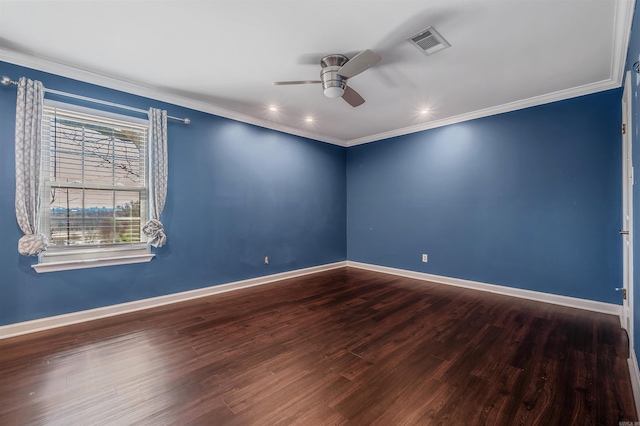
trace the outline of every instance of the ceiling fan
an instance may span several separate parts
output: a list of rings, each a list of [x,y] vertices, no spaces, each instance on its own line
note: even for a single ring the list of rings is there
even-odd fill
[[[346,56],[339,54],[333,54],[323,57],[320,63],[322,68],[320,74],[321,80],[287,81],[273,82],[273,85],[317,84],[322,83],[323,89],[325,96],[332,98],[341,97],[354,108],[366,102],[355,90],[347,86],[347,80],[359,74],[375,65],[381,60],[380,56],[370,50],[365,50],[349,60]]]

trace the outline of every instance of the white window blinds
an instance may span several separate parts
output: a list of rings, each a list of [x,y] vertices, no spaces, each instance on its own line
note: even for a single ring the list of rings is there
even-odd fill
[[[53,247],[133,243],[145,241],[140,229],[147,219],[147,127],[133,122],[80,113],[46,105],[43,112],[43,172],[42,227]]]

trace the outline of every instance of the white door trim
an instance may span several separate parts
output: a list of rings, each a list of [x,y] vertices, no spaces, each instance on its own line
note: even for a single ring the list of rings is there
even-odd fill
[[[626,291],[627,297],[623,302],[621,317],[621,325],[627,331],[631,352],[634,348],[633,335],[633,304],[634,294],[633,271],[633,184],[632,143],[632,121],[631,104],[632,100],[631,79],[631,72],[627,70],[622,99],[622,124],[624,130],[622,136],[622,187],[623,191],[622,216],[622,227],[624,231],[628,231],[628,235],[622,235],[623,263],[623,287]]]

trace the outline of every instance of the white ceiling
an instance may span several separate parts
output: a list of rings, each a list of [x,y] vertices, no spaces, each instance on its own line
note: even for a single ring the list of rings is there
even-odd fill
[[[625,0],[364,1],[360,0],[232,1],[0,1],[0,59],[139,94],[279,130],[347,146],[620,86],[634,2]],[[325,98],[320,85],[272,86],[271,81],[319,79],[320,60],[325,54],[342,53],[350,57],[368,47],[383,57],[377,66],[349,80],[349,86],[358,91],[367,102],[354,109],[341,99]],[[433,25],[452,47],[427,57],[405,40],[428,27]],[[278,105],[278,113],[268,110],[271,104]],[[423,108],[430,108],[430,114],[418,114]],[[315,117],[312,123],[305,122],[307,116]]]

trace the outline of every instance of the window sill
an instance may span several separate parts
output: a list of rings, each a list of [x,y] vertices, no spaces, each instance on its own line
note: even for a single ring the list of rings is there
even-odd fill
[[[36,270],[36,272],[41,273],[90,268],[108,266],[121,265],[128,264],[149,262],[155,255],[151,253],[147,254],[131,256],[115,257],[100,259],[85,259],[73,261],[67,261],[43,263],[32,265],[32,268]]]
[[[113,247],[86,248],[78,250],[76,249],[70,250],[66,249],[62,250],[53,248],[44,252],[39,255],[39,263],[31,266],[36,272],[41,273],[90,268],[128,264],[149,262],[155,255],[150,252],[148,246],[143,243],[131,246]]]

